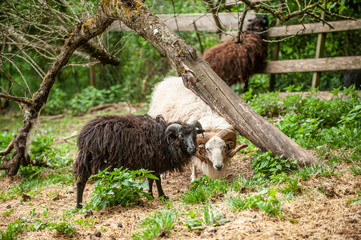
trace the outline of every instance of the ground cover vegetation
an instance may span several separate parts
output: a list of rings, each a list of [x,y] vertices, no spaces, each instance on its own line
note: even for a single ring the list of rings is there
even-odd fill
[[[151,176],[149,172],[118,170],[111,173],[104,171],[95,176],[88,193],[85,207],[81,210],[75,210],[74,178],[72,174],[72,162],[76,152],[75,145],[61,140],[63,132],[62,124],[77,123],[70,127],[74,130],[80,129],[82,123],[97,114],[112,114],[115,110],[75,116],[69,113],[63,118],[55,121],[44,119],[37,128],[29,150],[32,157],[41,158],[42,165],[21,167],[15,180],[1,185],[0,199],[2,207],[1,217],[7,224],[0,226],[2,239],[14,239],[40,234],[64,239],[68,236],[82,236],[89,234],[119,236],[136,239],[152,239],[160,237],[204,236],[207,232],[216,236],[217,229],[226,228],[236,223],[240,213],[251,211],[253,215],[262,214],[278,221],[298,224],[303,218],[289,212],[289,204],[297,204],[304,201],[317,201],[315,195],[320,195],[331,201],[336,198],[348,206],[353,207],[361,203],[361,150],[360,146],[361,122],[361,102],[353,88],[344,89],[342,96],[337,94],[339,89],[333,90],[334,96],[331,100],[322,100],[311,94],[290,95],[283,99],[272,93],[256,94],[244,94],[243,98],[256,110],[303,147],[312,151],[321,160],[321,164],[302,168],[298,168],[292,159],[284,160],[280,157],[273,157],[270,152],[263,153],[240,135],[238,141],[250,144],[234,161],[248,161],[251,174],[247,176],[241,172],[230,179],[211,179],[206,176],[197,179],[168,201],[151,200],[147,195],[147,185],[144,177]],[[110,215],[125,208],[131,211],[133,205],[143,212],[142,217],[138,219],[127,233],[117,233],[102,221],[101,214]],[[6,146],[11,139],[12,131],[8,131],[8,121],[1,121],[1,147]],[[355,186],[346,190],[338,188],[346,175],[351,176],[348,184]],[[52,206],[59,199],[67,200],[58,213]],[[28,212],[22,212],[18,218],[16,204],[28,205]],[[359,236],[360,232],[348,232],[353,236]],[[136,113],[144,113],[147,108],[142,108]],[[331,188],[325,183],[330,181],[334,182]],[[39,202],[46,191],[46,199]],[[190,177],[183,174],[181,181]],[[5,120],[10,116],[1,116],[1,120]],[[304,200],[312,195],[313,200]],[[3,180],[9,179],[2,173]],[[259,107],[258,102],[266,103]],[[312,188],[313,181],[318,183]]]

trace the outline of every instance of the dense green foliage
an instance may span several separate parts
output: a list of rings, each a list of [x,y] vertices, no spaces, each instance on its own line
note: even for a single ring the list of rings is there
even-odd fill
[[[148,181],[146,181],[147,178],[158,179],[150,173],[152,171],[144,170],[130,171],[126,169],[119,168],[114,170],[113,172],[108,172],[106,169],[91,177],[98,179],[95,184],[94,191],[89,202],[85,206],[86,209],[92,209],[99,210],[118,205],[125,206],[137,204],[141,198],[145,196],[149,198],[149,194],[143,191],[143,189],[148,189]]]

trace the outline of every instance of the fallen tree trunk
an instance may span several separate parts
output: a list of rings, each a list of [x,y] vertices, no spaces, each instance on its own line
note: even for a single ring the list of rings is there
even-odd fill
[[[111,16],[120,20],[126,25],[156,47],[162,54],[166,56],[177,71],[183,78],[186,87],[190,89],[221,115],[229,121],[240,133],[263,151],[271,150],[274,155],[282,155],[287,158],[296,158],[298,165],[306,165],[318,161],[314,156],[302,148],[288,137],[254,111],[219,78],[205,61],[204,61],[193,47],[187,45],[184,40],[175,34],[162,22],[139,0],[128,0],[114,1],[109,1],[107,7],[103,0],[105,11]]]

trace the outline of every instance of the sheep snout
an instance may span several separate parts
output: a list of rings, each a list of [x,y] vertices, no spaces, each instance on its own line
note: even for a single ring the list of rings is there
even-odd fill
[[[197,149],[195,146],[191,146],[187,148],[188,153],[192,155],[196,153]]]
[[[216,170],[221,171],[223,169],[224,165],[222,164],[218,164],[220,165],[213,165],[213,166]]]

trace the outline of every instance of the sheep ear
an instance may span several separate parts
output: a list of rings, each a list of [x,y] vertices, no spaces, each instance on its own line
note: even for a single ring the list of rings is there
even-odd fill
[[[202,134],[202,136],[205,131],[206,130],[201,129],[197,129],[196,132],[196,134]]]

